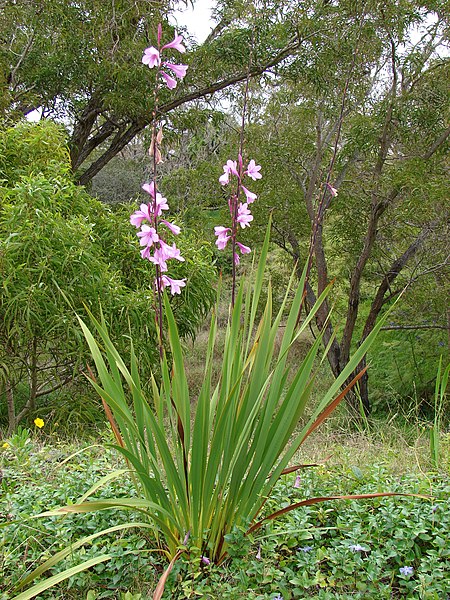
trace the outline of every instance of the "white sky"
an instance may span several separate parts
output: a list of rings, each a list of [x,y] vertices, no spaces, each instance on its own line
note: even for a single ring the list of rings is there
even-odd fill
[[[179,27],[184,26],[188,29],[189,33],[195,37],[198,43],[202,43],[207,37],[215,25],[211,19],[211,11],[215,4],[212,0],[196,0],[195,2],[194,11],[189,4],[189,8],[182,8],[174,12],[174,24]]]

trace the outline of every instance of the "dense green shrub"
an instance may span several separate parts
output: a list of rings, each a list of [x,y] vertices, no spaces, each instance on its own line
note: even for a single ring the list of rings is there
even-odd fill
[[[22,124],[0,132],[0,269],[2,277],[2,293],[0,299],[0,428],[7,421],[11,431],[23,417],[34,414],[40,399],[77,379],[86,362],[85,347],[80,335],[76,314],[86,314],[86,307],[98,315],[100,306],[115,341],[127,356],[132,333],[141,366],[146,371],[159,360],[156,347],[152,287],[153,276],[151,265],[140,258],[138,241],[129,222],[130,206],[114,211],[91,197],[72,181],[63,129],[44,121],[38,124]],[[188,292],[172,301],[174,310],[182,335],[192,335],[209,308],[214,296],[212,285],[215,275],[210,253],[193,234],[187,234],[179,245],[187,261],[173,270],[176,277],[188,277]],[[19,400],[17,406],[14,397],[16,392]]]

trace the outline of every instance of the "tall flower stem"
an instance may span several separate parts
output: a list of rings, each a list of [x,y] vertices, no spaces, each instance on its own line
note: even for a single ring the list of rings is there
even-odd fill
[[[158,232],[157,205],[157,157],[158,151],[157,134],[159,95],[159,83],[158,78],[160,67],[158,67],[156,75],[156,81],[154,91],[154,103],[152,117],[152,143],[153,151],[152,155],[153,169],[153,188],[154,192],[153,203],[153,210],[154,220],[153,224],[156,235]],[[162,360],[163,354],[163,316],[162,293],[161,268],[156,263],[156,290],[155,317],[160,357]],[[158,39],[158,51],[161,42]]]
[[[245,121],[246,117],[249,93],[250,76],[253,56],[254,30],[252,26],[249,56],[244,92],[240,132],[239,151],[237,168],[238,174],[236,192],[230,199],[230,211],[232,214],[232,230],[231,234],[232,250],[232,282],[231,305],[233,308],[235,303],[236,283],[236,262],[235,258],[237,249],[236,245],[237,227],[238,206],[241,188],[241,182],[243,174],[243,157],[244,145]]]

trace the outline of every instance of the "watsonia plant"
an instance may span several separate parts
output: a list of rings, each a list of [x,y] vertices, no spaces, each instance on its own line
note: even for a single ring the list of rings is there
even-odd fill
[[[264,504],[281,475],[301,468],[289,464],[300,446],[340,402],[362,373],[346,384],[367,351],[382,324],[383,319],[356,351],[344,370],[304,419],[304,412],[314,388],[322,339],[319,334],[301,363],[291,372],[288,363],[289,349],[308,328],[329,291],[329,286],[301,321],[306,279],[310,264],[306,265],[300,282],[294,285],[293,275],[280,308],[274,313],[270,283],[261,315],[260,300],[269,245],[270,223],[267,229],[259,260],[249,277],[237,284],[233,275],[233,298],[226,330],[219,381],[213,382],[213,361],[217,331],[216,310],[212,314],[202,384],[198,398],[191,398],[185,370],[183,351],[172,311],[164,287],[168,286],[177,294],[184,281],[175,282],[166,276],[166,259],[179,257],[175,246],[162,241],[158,228],[161,212],[168,204],[158,191],[155,177],[147,190],[153,200],[132,216],[132,223],[141,229],[142,256],[157,265],[155,287],[159,300],[154,312],[161,331],[165,314],[165,334],[170,353],[165,353],[162,332],[160,338],[161,374],[151,380],[152,394],[148,399],[142,390],[137,361],[132,350],[130,368],[126,366],[110,339],[104,322],[92,318],[92,330],[80,319],[81,326],[91,351],[98,375],[90,380],[101,397],[117,441],[115,448],[125,458],[128,468],[109,474],[74,504],[46,512],[42,517],[115,508],[139,511],[143,521],[134,521],[90,535],[55,555],[22,580],[20,587],[24,587],[78,547],[102,535],[122,529],[140,527],[154,530],[156,549],[167,556],[169,564],[154,593],[154,600],[162,596],[165,582],[177,558],[187,552],[193,561],[219,564],[227,558],[230,535],[237,529],[250,533],[262,526],[264,522],[302,505],[322,502],[328,498],[310,498],[272,514],[263,514]],[[245,255],[251,250],[236,240],[238,224],[245,228],[252,219],[248,205],[257,197],[242,184],[244,174],[255,180],[260,178],[260,168],[252,159],[244,172],[241,146],[237,162],[229,160],[219,181],[225,186],[235,176],[236,186],[229,199],[231,227],[216,227],[217,245],[223,250],[230,240],[235,267],[238,262],[237,248]],[[89,499],[103,485],[115,477],[122,477],[130,472],[136,487],[135,498]],[[26,600],[77,572],[111,558],[105,554],[47,579],[17,596],[16,600]],[[146,49],[145,60],[149,66],[160,67],[161,28],[158,29],[158,48]],[[161,139],[154,124],[153,153],[155,172]],[[175,36],[175,41],[165,47],[180,50],[182,38]],[[164,226],[177,235],[178,228],[164,221]],[[363,496],[335,496],[343,498],[381,496],[377,493]],[[167,84],[173,86],[173,80],[161,73]],[[239,193],[245,194],[246,202],[239,202]],[[171,62],[165,64],[177,74]],[[323,362],[326,349],[320,355]]]

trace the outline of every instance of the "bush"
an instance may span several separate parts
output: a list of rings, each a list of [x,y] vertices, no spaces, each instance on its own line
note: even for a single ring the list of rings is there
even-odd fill
[[[5,408],[0,417],[8,413],[8,425],[10,432],[24,418],[33,414],[41,398],[78,378],[86,360],[84,339],[80,335],[76,314],[85,314],[87,308],[97,315],[100,307],[114,339],[126,356],[130,352],[130,334],[135,341],[140,363],[146,372],[159,361],[155,333],[151,271],[147,262],[140,259],[137,240],[129,223],[130,206],[114,211],[91,197],[71,180],[69,159],[62,129],[46,121],[38,124],[22,124],[0,132],[0,266],[3,284],[0,306],[0,397]],[[182,248],[187,261],[179,266],[175,276],[189,278],[189,293],[174,300],[174,312],[182,334],[193,336],[198,325],[208,310],[215,296],[212,285],[215,275],[210,256],[192,234],[187,237]],[[23,400],[16,405],[14,396],[21,387]]]

